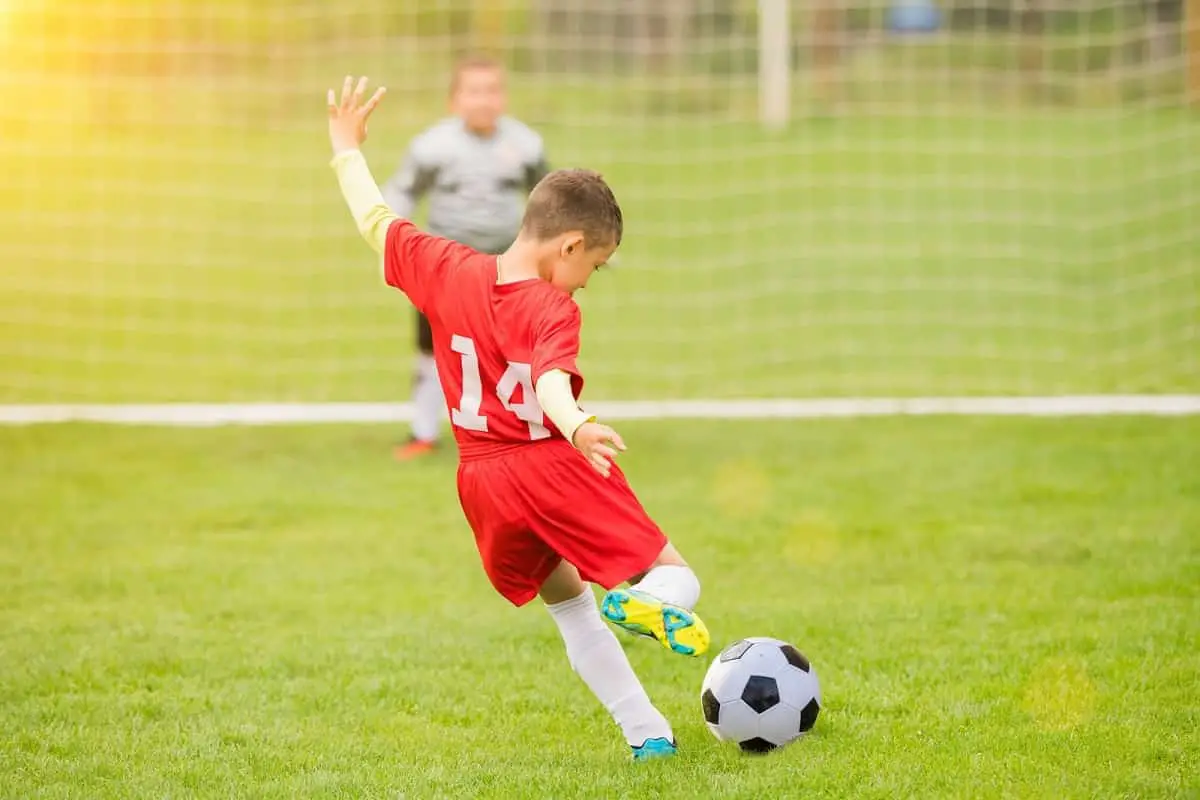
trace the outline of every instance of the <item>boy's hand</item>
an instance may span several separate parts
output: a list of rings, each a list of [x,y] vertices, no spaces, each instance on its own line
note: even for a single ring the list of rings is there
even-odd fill
[[[366,103],[362,102],[367,83],[367,77],[360,78],[355,87],[351,77],[347,76],[344,81],[340,101],[336,102],[334,89],[328,90],[327,98],[329,119],[329,134],[335,155],[346,151],[358,149],[367,137],[367,122],[370,115],[382,99],[387,90],[382,87],[378,88]]]
[[[626,451],[626,447],[621,438],[611,427],[594,422],[585,422],[577,428],[573,436],[572,443],[587,459],[592,466],[604,477],[608,477],[611,469],[611,459],[615,458],[618,452]]]

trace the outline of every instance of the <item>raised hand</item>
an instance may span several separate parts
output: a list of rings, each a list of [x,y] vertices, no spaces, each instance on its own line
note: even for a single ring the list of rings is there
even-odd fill
[[[611,461],[620,451],[625,451],[626,447],[621,438],[611,427],[593,422],[585,422],[575,431],[572,442],[577,449],[585,456],[593,468],[606,477],[611,473]]]
[[[355,86],[353,79],[347,75],[344,81],[339,102],[335,97],[335,90],[329,89],[327,95],[330,140],[335,154],[356,149],[366,140],[368,118],[381,101],[386,92],[384,87],[379,87],[365,104],[363,98],[367,85],[367,77],[361,77]]]

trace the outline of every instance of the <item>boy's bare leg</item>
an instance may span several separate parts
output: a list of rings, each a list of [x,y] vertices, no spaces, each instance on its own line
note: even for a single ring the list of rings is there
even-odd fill
[[[675,749],[672,730],[668,722],[652,704],[612,631],[602,620],[591,588],[582,581],[577,570],[565,561],[560,563],[543,584],[539,593],[562,635],[570,665],[613,717],[633,749],[635,760],[673,754]]]
[[[588,587],[582,580],[577,569],[566,561],[560,561],[558,565],[542,584],[539,590],[539,596],[547,606],[553,606],[579,597]]]

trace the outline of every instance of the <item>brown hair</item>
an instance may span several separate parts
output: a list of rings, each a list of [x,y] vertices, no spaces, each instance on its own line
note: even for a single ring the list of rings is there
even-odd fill
[[[451,96],[456,92],[463,73],[472,70],[486,70],[500,72],[504,72],[504,65],[498,60],[483,53],[473,53],[461,57],[456,61],[451,74],[450,92]]]
[[[577,230],[583,232],[586,248],[620,244],[623,233],[623,221],[621,209],[611,189],[599,173],[583,169],[562,169],[548,173],[530,192],[521,228],[542,242],[568,232]]]

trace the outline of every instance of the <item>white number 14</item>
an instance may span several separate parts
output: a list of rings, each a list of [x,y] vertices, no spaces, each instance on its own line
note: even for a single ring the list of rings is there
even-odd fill
[[[527,424],[531,441],[550,437],[550,431],[544,426],[544,414],[537,400],[531,377],[531,364],[510,361],[495,388],[495,394],[505,409]],[[474,341],[467,337],[453,335],[450,348],[460,355],[462,367],[462,394],[457,408],[450,410],[453,424],[463,429],[481,432],[488,431],[488,418],[480,414],[483,397],[479,362]],[[512,404],[512,398],[518,385],[522,390],[522,399],[520,403]]]

